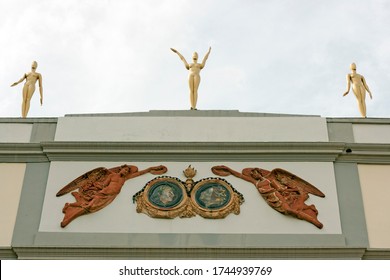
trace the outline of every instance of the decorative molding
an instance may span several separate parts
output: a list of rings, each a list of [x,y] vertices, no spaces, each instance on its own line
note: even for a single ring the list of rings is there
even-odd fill
[[[369,117],[371,118],[326,118],[327,123],[342,123],[361,124],[379,124],[390,125],[390,119],[388,118],[373,118]]]
[[[204,218],[215,219],[219,219],[224,218],[231,213],[238,215],[240,212],[240,206],[244,201],[243,195],[234,189],[232,185],[222,178],[205,178],[194,183],[193,178],[196,174],[196,170],[190,166],[182,172],[187,178],[186,183],[175,177],[162,176],[155,178],[147,183],[144,188],[133,196],[133,202],[137,202],[137,212],[146,214],[153,218],[166,218],[170,219],[178,217],[185,218],[191,218],[197,214]]]
[[[359,260],[363,258],[365,253],[365,248],[326,248],[322,247],[300,248],[213,248],[115,248],[109,247],[105,248],[63,247],[38,247],[33,248],[14,248],[20,259],[45,259],[70,260],[74,259],[78,260],[83,259],[122,259],[124,260],[133,259],[137,260],[142,259],[206,259],[227,259],[256,260],[263,259],[267,260],[274,259],[286,260],[290,259],[294,260],[301,259],[321,260],[328,259],[332,260],[339,259],[354,260]],[[387,252],[387,259],[390,254]]]
[[[0,143],[0,162],[12,163],[19,162],[48,162],[49,160],[45,153],[42,150],[41,144],[37,143]]]
[[[339,234],[206,234],[150,234],[140,233],[136,234],[120,233],[62,233],[36,232],[33,245],[25,246],[14,246],[13,249],[20,259],[78,259],[82,258],[91,259],[140,259],[194,259],[201,258],[224,259],[253,259],[266,258],[295,259],[299,258],[312,259],[361,259],[365,251],[363,247],[346,247],[346,236]],[[160,247],[163,239],[164,246]]]
[[[22,118],[18,117],[16,118],[0,118],[0,123],[24,123],[28,124],[41,123],[57,123],[58,119],[59,118],[33,118],[27,117],[29,118]]]
[[[0,247],[0,260],[15,259],[17,259],[17,256],[13,249],[14,248],[8,247]]]
[[[213,160],[266,161],[305,161],[332,162],[344,151],[345,147],[344,143],[326,142],[243,142],[236,143],[218,142],[211,143],[197,142],[84,142],[42,142],[43,151],[51,161],[95,161],[99,160],[116,161],[123,161],[131,158],[133,162],[137,160],[172,161],[185,161],[189,159],[201,161]]]
[[[370,248],[365,251],[365,252],[362,259],[367,260],[390,260],[390,250],[388,249],[372,249]]]
[[[268,142],[248,143],[244,142],[238,143],[210,143],[190,142],[178,143],[160,142],[156,143],[122,142],[56,142],[52,141],[37,143],[0,143],[0,162],[36,162],[59,161],[126,161],[130,158],[134,161],[187,161],[189,158],[194,161],[202,161],[215,160],[224,161],[228,160],[237,161],[262,161],[273,162],[282,161],[297,162],[301,161],[312,162],[351,162],[373,164],[390,164],[390,144],[377,144],[373,143],[363,144],[359,143],[323,142],[304,143],[300,142]]]
[[[367,144],[355,143],[346,143],[344,152],[337,157],[337,162],[345,162],[367,164],[390,164],[390,144],[370,144],[372,143]]]

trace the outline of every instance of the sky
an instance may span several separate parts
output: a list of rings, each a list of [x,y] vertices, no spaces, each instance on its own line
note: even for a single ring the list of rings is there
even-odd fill
[[[368,118],[390,118],[390,0],[326,0],[146,0],[34,0],[0,0],[0,117],[21,117],[22,83],[14,87],[9,86],[30,71],[32,61],[38,61],[37,72],[41,73],[43,82],[43,107],[39,103],[38,83],[32,100],[28,117],[60,117],[70,114],[145,112],[151,110],[190,110],[187,71],[178,56],[169,49],[174,47],[190,62],[194,51],[198,51],[200,62],[210,46],[211,52],[201,76],[197,106],[199,110],[237,110],[247,112],[311,115],[326,117],[360,117],[356,100],[352,90],[346,97],[342,96],[346,89],[346,75],[350,72],[349,65],[356,62],[358,72],[364,76],[373,95],[373,99],[366,98]]]

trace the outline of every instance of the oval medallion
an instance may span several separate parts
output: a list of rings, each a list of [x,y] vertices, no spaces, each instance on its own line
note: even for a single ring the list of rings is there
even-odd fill
[[[148,198],[150,202],[156,206],[163,208],[171,208],[176,206],[182,201],[183,197],[183,192],[181,187],[175,182],[166,180],[162,180],[157,182],[151,186],[148,192]]]
[[[217,182],[211,182],[205,184],[198,188],[195,194],[195,199],[198,205],[204,208],[211,210],[217,210],[225,206],[229,202],[231,198],[230,191],[223,185]]]

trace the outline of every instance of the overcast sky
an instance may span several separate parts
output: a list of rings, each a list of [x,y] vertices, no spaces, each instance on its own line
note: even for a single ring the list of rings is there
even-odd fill
[[[320,115],[324,117],[360,117],[353,90],[345,97],[341,97],[346,88],[346,78],[351,63],[356,61],[358,73],[364,75],[373,95],[373,99],[366,98],[368,117],[390,117],[390,1],[384,0],[357,1],[353,0],[195,0],[117,0],[113,1],[51,0],[0,0],[0,117],[17,117],[21,115],[22,83],[13,88],[9,86],[30,71],[33,59],[38,62],[38,72],[43,75],[44,105],[40,107],[38,85],[31,102],[29,117],[60,117],[68,114],[138,112],[153,110],[186,110],[190,108],[187,72],[179,57],[169,49],[176,48],[190,63],[193,51],[197,51],[201,60],[211,45],[212,50],[205,68],[201,71],[198,105],[198,110],[238,110],[242,112],[255,112]]]

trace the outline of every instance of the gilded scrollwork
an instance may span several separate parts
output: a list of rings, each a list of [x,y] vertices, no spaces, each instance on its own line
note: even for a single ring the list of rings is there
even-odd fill
[[[206,178],[196,183],[192,191],[191,200],[196,205],[195,212],[199,215],[205,218],[216,219],[224,218],[231,213],[238,215],[240,212],[240,206],[244,201],[243,195],[238,192],[225,180],[220,178]]]
[[[137,203],[137,212],[146,214],[154,218],[167,218],[171,219],[176,217],[187,218],[193,217],[197,214],[205,218],[216,219],[224,218],[231,213],[238,215],[240,212],[240,206],[244,201],[243,195],[238,192],[225,180],[221,178],[206,178],[194,183],[193,177],[196,175],[196,170],[190,166],[182,173],[188,178],[184,182],[177,178],[164,176],[158,177],[148,182],[142,190],[133,196],[133,201]]]
[[[189,202],[185,185],[178,179],[173,177],[161,176],[149,181],[142,190],[133,196],[133,201],[137,203],[136,211],[139,213],[143,213],[155,218],[167,218],[171,219],[177,217],[190,217],[195,215],[190,209]]]

